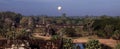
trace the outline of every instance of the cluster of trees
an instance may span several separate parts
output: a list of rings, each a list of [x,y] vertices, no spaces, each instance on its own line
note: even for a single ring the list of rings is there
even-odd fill
[[[27,38],[28,33],[25,28],[32,28],[34,23],[32,17],[26,17],[18,13],[13,13],[15,12],[6,11],[8,12],[0,12],[0,37],[2,38],[13,39],[13,38],[17,39],[18,37],[21,38],[26,36]],[[22,30],[20,30],[18,29],[21,24],[21,27],[23,27]],[[23,31],[24,30],[26,31]]]
[[[103,44],[99,42],[99,40],[94,39],[90,39],[85,45],[85,49],[112,49],[114,48],[104,45]],[[116,45],[117,46],[113,49],[120,49],[118,48],[120,48],[120,44]]]
[[[99,41],[97,40],[92,39],[88,41],[86,45],[85,49],[102,49],[102,47]]]
[[[0,36],[4,37],[8,37],[7,34],[11,34],[15,31],[15,27],[16,27],[14,23],[18,24],[22,16],[23,15],[12,12],[0,12]]]
[[[74,49],[74,47],[71,39],[69,39],[63,38],[63,39],[62,43],[63,41],[62,49]]]
[[[77,36],[74,34],[78,33],[77,34],[85,35],[83,34],[93,35],[97,35],[98,37],[107,38],[120,39],[120,17],[118,16],[115,17],[103,15],[103,16],[96,17],[92,17],[91,15],[91,17],[87,16],[83,17],[69,17],[65,15],[67,14],[64,14],[60,17],[52,17],[54,16],[50,17],[45,15],[39,16],[24,16],[18,13],[11,12],[7,11],[9,12],[0,12],[0,36],[3,37],[7,37],[7,34],[12,34],[14,32],[18,32],[16,31],[18,27],[20,27],[25,28],[23,29],[29,28],[33,31],[30,32],[34,32],[34,31],[36,24],[47,24],[62,25],[81,25],[83,26],[83,30],[79,30],[81,29],[77,27],[75,28],[64,28],[60,29],[61,31],[59,32],[62,32],[68,36]],[[41,30],[45,30],[43,29],[35,29],[39,31],[36,32],[39,32]],[[87,32],[88,33],[83,33],[83,32]]]
[[[53,29],[54,29],[54,25],[81,25],[83,26],[83,30],[80,29],[82,28],[76,27],[74,28],[70,27],[62,28],[58,30],[60,35],[62,36],[65,35],[72,37],[74,37],[78,35],[79,33],[80,35],[78,36],[85,36],[85,34],[92,35],[96,35],[101,38],[111,38],[115,39],[120,40],[120,17],[118,16],[115,17],[103,15],[104,16],[94,17],[89,17],[89,16],[82,18],[84,17],[68,17],[64,14],[60,17],[50,17],[42,15],[43,16],[24,16],[18,13],[11,12],[7,11],[9,12],[0,12],[0,36],[1,38],[14,39],[21,39],[30,38],[30,34],[34,32],[34,31],[39,32],[44,32],[42,31],[46,28],[38,28],[37,30],[35,26],[38,24],[52,24]],[[102,49],[101,45],[98,40],[90,40],[86,45],[86,49]],[[69,39],[62,39],[64,40],[63,43],[63,48],[66,49],[72,49],[72,41]],[[56,35],[54,35],[53,37],[52,35],[52,40],[58,40],[60,36]],[[120,45],[119,43],[116,47],[116,49],[119,49]],[[55,32],[56,30],[54,31],[49,31],[51,32]],[[29,29],[31,30],[26,30]]]
[[[120,43],[118,43],[115,48],[116,49],[120,49]]]
[[[66,17],[66,14],[64,14],[60,17],[49,17],[45,15],[37,16],[24,16],[18,13],[13,13],[15,12],[6,11],[8,12],[0,12],[0,33],[1,37],[5,37],[5,38],[14,33],[18,34],[17,33],[20,31],[16,31],[18,30],[16,29],[20,27],[26,30],[28,28],[32,30],[31,32],[33,32],[36,25],[37,24],[54,24],[57,25],[55,24],[60,25],[77,25],[75,24],[79,25],[83,23],[81,19],[82,18],[78,18]],[[73,35],[70,35],[71,33],[75,33],[70,31],[71,32],[66,34],[68,34],[71,36]],[[67,30],[69,31],[69,28],[64,29]],[[39,29],[35,29],[39,31],[41,31]],[[42,30],[44,29],[40,29]]]
[[[101,38],[109,38],[118,39],[119,41],[120,37],[120,17],[118,16],[115,17],[103,15],[104,16],[94,17],[89,17],[83,18],[81,19],[83,23],[82,22],[83,28],[83,30],[81,30],[88,33],[84,33],[80,31],[79,30],[81,29],[77,28],[65,28],[61,31],[63,32],[67,35],[72,36],[77,36],[74,34],[77,34],[75,33],[79,31],[79,33],[83,33],[81,35],[85,36],[84,35],[84,34],[88,34],[89,36],[93,35],[91,36],[96,35]]]
[[[75,36],[75,32],[76,32],[74,28],[63,28],[63,30],[61,32],[65,34],[66,36],[73,37]]]
[[[120,17],[113,17],[105,16],[106,15],[102,16],[98,19],[94,19],[94,23],[92,25],[92,29],[93,27],[94,34],[98,35],[98,36],[103,38],[107,38],[120,39]]]

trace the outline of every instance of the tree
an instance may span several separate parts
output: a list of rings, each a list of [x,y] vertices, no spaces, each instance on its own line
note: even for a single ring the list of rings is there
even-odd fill
[[[119,24],[120,20],[120,19],[115,17],[108,17],[104,15],[104,16],[99,17],[101,18],[95,19],[95,21],[92,26],[94,29],[95,32],[96,30],[96,34],[101,37],[108,38],[112,37],[112,35],[113,35],[115,30],[120,30],[120,22]]]
[[[19,24],[20,22],[21,17],[22,19],[22,15],[21,14],[17,14],[14,18],[13,21],[14,19],[15,23]]]
[[[93,28],[92,28],[94,21],[92,18],[86,18],[84,21],[84,28],[83,29],[89,32],[89,35],[93,35]]]
[[[118,30],[114,31],[114,34],[112,35],[113,39],[115,39],[119,40],[120,38],[120,31]]]
[[[52,28],[49,28],[48,33],[51,35],[56,35],[56,31]]]
[[[81,25],[83,24],[83,21],[77,21],[79,22],[76,24]]]
[[[65,22],[67,23],[65,24],[71,25],[73,23],[69,20]]]
[[[85,31],[84,33],[83,30],[81,28],[77,27],[75,28],[76,32],[77,33],[75,33],[77,37],[80,37],[85,35]]]
[[[64,49],[73,49],[73,44],[71,39],[69,39],[63,38],[63,46],[62,44],[63,48]]]
[[[71,20],[71,21],[73,25],[78,23],[75,23],[78,21],[74,20]]]
[[[51,40],[56,41],[54,40],[59,40],[60,39],[58,35],[53,35],[51,39]]]
[[[10,18],[5,18],[4,23],[4,27],[8,28],[12,28],[11,27],[13,23],[13,19],[12,21]]]
[[[13,39],[11,40],[16,39],[17,35],[16,37],[17,33],[16,35],[15,31],[10,31],[5,34],[7,39]]]
[[[120,49],[120,43],[116,45],[115,49]]]
[[[105,34],[107,38],[110,38],[112,35],[113,29],[114,29],[112,25],[106,25],[104,28]]]
[[[93,40],[89,40],[86,45],[85,49],[102,49],[101,45],[98,40],[97,40],[91,39]]]
[[[26,27],[28,24],[28,18],[26,17],[22,17],[22,20],[21,18],[20,23],[22,27]]]
[[[64,13],[63,12],[62,17],[66,17],[66,13]]]
[[[75,35],[75,31],[76,32],[74,28],[67,28],[69,27],[63,29],[63,34],[64,32],[67,36],[71,36],[70,37]]]
[[[58,24],[63,24],[65,22],[61,19],[59,19],[55,22]]]
[[[29,28],[33,28],[35,24],[35,21],[33,17],[29,17],[28,20],[28,26]]]
[[[29,39],[30,33],[28,32],[24,29],[20,31],[17,37],[17,39]]]

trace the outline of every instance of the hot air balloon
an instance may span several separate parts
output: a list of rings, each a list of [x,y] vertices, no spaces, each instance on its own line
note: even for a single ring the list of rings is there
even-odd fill
[[[56,7],[58,8],[58,12],[59,11],[63,8],[60,6]]]

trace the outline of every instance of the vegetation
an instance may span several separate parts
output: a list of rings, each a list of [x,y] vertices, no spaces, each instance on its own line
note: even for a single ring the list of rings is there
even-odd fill
[[[113,37],[113,39],[119,40],[120,38],[120,31],[119,30],[115,30],[117,31],[114,31],[114,33],[112,37]]]
[[[89,40],[86,45],[85,49],[102,49],[101,45],[98,40]]]
[[[98,38],[108,38],[106,39],[112,38],[116,40],[120,40],[120,16],[108,16],[104,15],[95,17],[93,16],[76,17],[70,17],[66,16],[65,12],[61,17],[50,16],[52,17],[44,15],[38,16],[24,16],[18,13],[13,13],[15,12],[6,11],[8,12],[0,12],[0,38],[13,39],[29,39],[31,34],[34,33],[42,33],[43,36],[45,36],[48,32],[51,36],[52,34],[52,40],[59,40],[61,36],[61,40],[62,38],[62,36],[75,37],[95,36],[94,35],[98,36]],[[86,45],[86,49],[100,49],[102,48],[101,45],[98,40],[90,40]],[[71,39],[63,39],[63,49],[72,49],[73,47]],[[116,49],[119,49],[120,45],[119,43],[116,47]]]
[[[74,28],[64,28],[63,30],[63,34],[64,33],[68,36],[73,37],[74,36],[76,31],[75,30]]]
[[[73,44],[71,39],[67,39],[63,38],[63,49],[73,49],[73,47],[74,49]]]
[[[115,49],[120,49],[120,43],[116,45]]]
[[[63,35],[66,35],[72,37],[78,36],[79,37],[84,36],[88,35],[86,36],[96,35],[101,38],[111,38],[119,40],[120,38],[119,32],[120,30],[120,18],[119,16],[113,17],[104,15],[97,17],[90,16],[80,17],[67,17],[65,13],[60,17],[50,17],[45,15],[39,16],[24,16],[18,13],[11,12],[7,11],[8,12],[0,12],[0,37],[5,38],[7,37],[7,34],[13,34],[10,32],[13,32],[12,28],[15,28],[14,32],[15,30],[15,32],[19,32],[20,27],[26,29],[24,30],[30,29],[30,33],[37,32],[41,32],[45,34],[46,34],[46,28],[36,28],[36,25],[41,25],[42,23],[42,26],[46,24],[49,24],[54,28],[50,29],[49,30],[54,30],[55,33],[53,34],[59,34],[63,33]],[[58,27],[58,26],[62,26],[62,28],[57,29]],[[83,28],[77,27],[74,26],[83,26]],[[49,31],[51,32],[53,31]],[[57,28],[56,26],[57,25]]]
[[[51,39],[52,40],[59,40],[61,38],[57,35],[53,35]]]
[[[94,31],[98,31],[96,33],[99,37],[108,38],[112,37],[113,33],[114,35],[116,30],[120,30],[119,26],[120,28],[120,24],[119,21],[120,23],[120,18],[119,17],[115,17],[105,16],[106,15],[102,16],[98,19],[95,19],[95,22],[93,24]],[[100,32],[100,33],[99,34],[99,32]]]

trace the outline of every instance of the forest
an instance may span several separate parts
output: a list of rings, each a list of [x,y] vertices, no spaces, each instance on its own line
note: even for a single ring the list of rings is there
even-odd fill
[[[33,38],[30,34],[38,32],[41,33],[45,33],[45,28],[37,28],[36,25],[44,25],[42,26],[49,24],[50,24],[50,27],[54,30],[55,34],[53,35],[57,35],[61,33],[62,31],[63,35],[63,36],[72,37],[70,38],[86,37],[93,38],[89,36],[93,36],[95,38],[110,39],[120,40],[120,16],[109,16],[105,15],[97,16],[87,16],[89,15],[83,16],[66,16],[68,15],[64,13],[60,16],[49,16],[45,15],[35,16],[25,16],[21,14],[13,12],[8,11],[6,12],[0,12],[0,38],[3,39],[22,39]],[[70,26],[68,27],[64,27],[59,29],[55,29],[58,28],[54,26]],[[32,30],[27,31],[25,30],[30,29]],[[82,26],[80,27],[74,27],[76,26]]]

